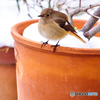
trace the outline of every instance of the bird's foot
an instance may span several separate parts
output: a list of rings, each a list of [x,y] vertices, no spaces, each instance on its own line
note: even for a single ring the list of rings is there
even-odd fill
[[[48,42],[49,40],[45,42],[41,41],[42,43],[41,48],[47,44],[48,44]]]
[[[55,47],[53,49],[53,53],[54,53],[57,47],[61,45],[58,45],[59,41],[58,41],[56,45],[52,45],[51,47]]]

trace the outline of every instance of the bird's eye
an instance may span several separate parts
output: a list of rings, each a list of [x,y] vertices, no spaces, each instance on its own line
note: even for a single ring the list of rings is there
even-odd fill
[[[47,17],[49,17],[49,14],[47,14]]]

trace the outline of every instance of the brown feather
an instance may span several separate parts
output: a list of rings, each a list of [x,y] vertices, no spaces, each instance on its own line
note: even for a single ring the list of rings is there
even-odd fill
[[[67,31],[75,32],[76,33],[75,29],[74,29],[68,21],[65,21],[69,24],[62,27]]]
[[[61,18],[53,20],[62,28],[69,32],[69,34],[74,36],[83,42],[86,43],[82,38],[77,35],[75,30],[68,21],[67,21],[64,19]],[[67,25],[64,24],[67,22]]]
[[[56,22],[62,29],[64,25],[65,27],[65,24],[66,20],[61,18],[54,19],[55,23]]]
[[[50,8],[48,8],[44,9],[41,13],[42,14],[38,16],[41,17],[39,21],[38,27],[40,34],[46,38],[53,40],[59,40],[66,36],[68,34],[72,35],[79,39],[83,42],[85,42],[83,39],[76,34],[75,35],[76,31],[75,30],[68,21],[68,18],[66,14],[56,11]],[[67,22],[67,26],[66,24]]]
[[[54,20],[59,26],[67,31],[75,32],[76,34],[76,31],[75,30],[67,20],[60,18],[58,18]],[[68,25],[65,25],[65,24],[67,21]]]

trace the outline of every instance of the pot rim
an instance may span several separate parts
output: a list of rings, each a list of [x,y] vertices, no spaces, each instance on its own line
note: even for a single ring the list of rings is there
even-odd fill
[[[39,19],[34,19],[32,20],[25,21],[15,24],[11,29],[11,33],[15,41],[19,42],[20,43],[25,45],[26,46],[33,48],[34,50],[38,50],[44,52],[49,52],[53,53],[53,48],[52,49],[50,44],[48,44],[44,47],[41,49],[41,45],[42,43],[37,42],[24,37],[22,35],[25,28],[34,23],[37,23]],[[81,48],[67,47],[58,46],[55,52],[54,53],[65,54],[63,55],[68,54],[74,54],[89,55],[100,55],[100,48],[92,48],[94,49],[88,48]],[[74,21],[78,21],[77,20],[81,21],[85,21],[86,23],[86,20],[74,19]]]

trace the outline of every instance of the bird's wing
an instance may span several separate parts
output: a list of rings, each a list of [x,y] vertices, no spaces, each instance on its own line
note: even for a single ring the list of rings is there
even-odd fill
[[[82,38],[77,35],[75,30],[71,25],[69,22],[64,19],[60,18],[53,20],[62,28],[69,32],[69,34],[74,36],[83,42],[86,43]]]
[[[74,29],[68,21],[66,21],[65,26],[63,26],[66,31],[70,31],[76,33],[75,29]]]
[[[60,18],[58,18],[54,20],[59,26],[67,31],[75,32],[76,33],[75,29],[73,28],[69,22],[64,19]]]
[[[66,20],[61,18],[54,19],[55,23],[56,22],[62,29],[64,25],[65,27],[65,24]]]

